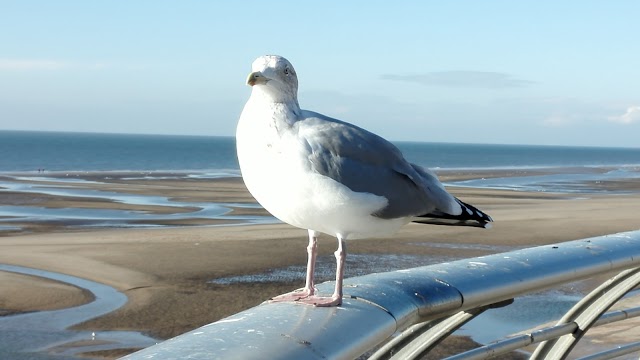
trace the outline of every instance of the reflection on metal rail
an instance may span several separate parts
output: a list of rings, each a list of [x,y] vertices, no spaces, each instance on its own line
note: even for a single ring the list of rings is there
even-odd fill
[[[540,342],[531,359],[563,359],[590,327],[639,315],[639,308],[602,315],[621,297],[640,283],[640,230],[526,249],[412,269],[368,275],[345,280],[345,296],[342,307],[318,308],[290,303],[265,303],[125,357],[130,360],[154,359],[354,359],[366,353],[373,359],[409,359],[420,358],[458,328],[490,307],[507,306],[514,297],[614,271],[622,272],[599,287],[577,304],[554,326],[511,338],[455,356],[450,359],[483,359]],[[589,359],[609,359],[626,353],[640,350],[640,344],[635,343],[587,357]],[[321,292],[331,293],[333,284],[325,283],[317,286]]]

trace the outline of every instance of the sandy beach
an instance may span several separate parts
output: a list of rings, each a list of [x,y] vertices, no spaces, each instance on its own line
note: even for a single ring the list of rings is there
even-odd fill
[[[15,227],[0,231],[0,263],[40,269],[72,275],[112,286],[128,296],[128,303],[119,310],[76,326],[90,331],[113,330],[134,330],[148,333],[159,339],[172,337],[256,305],[274,296],[302,286],[303,279],[280,282],[242,282],[229,285],[209,282],[219,278],[263,273],[273,269],[306,264],[306,231],[280,223],[230,226],[210,226],[242,222],[234,219],[201,219],[191,218],[156,221],[160,228],[111,229],[89,228],[63,221],[28,222],[20,220],[2,222]],[[463,200],[480,207],[496,220],[492,229],[409,224],[393,237],[348,242],[348,253],[369,255],[400,254],[422,255],[452,259],[472,257],[519,248],[640,229],[640,179],[592,184],[601,188],[624,189],[629,193],[561,194],[454,187],[449,190]],[[221,202],[231,204],[231,215],[269,216],[264,210],[250,205],[255,203],[239,178],[211,179],[126,179],[122,176],[93,174],[81,176],[96,183],[82,183],[83,188],[143,195],[160,195],[187,202]],[[91,295],[76,287],[45,279],[0,271],[0,315],[69,307],[91,301]],[[144,211],[152,213],[184,212],[186,208],[151,205],[134,205],[101,199],[50,195],[8,191],[1,194],[4,205],[35,206],[49,208],[114,209]],[[523,171],[459,171],[440,174],[442,181],[501,176],[522,176]],[[323,236],[319,245],[321,255],[329,256],[336,248],[335,238]],[[133,351],[126,349],[115,352],[91,355],[117,356]],[[471,246],[428,246],[432,244],[467,244]]]

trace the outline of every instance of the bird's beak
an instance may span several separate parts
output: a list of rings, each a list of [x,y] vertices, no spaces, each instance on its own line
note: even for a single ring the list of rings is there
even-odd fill
[[[249,74],[247,78],[246,82],[249,86],[253,86],[259,84],[266,84],[269,80],[268,78],[264,76],[261,72],[257,71]]]

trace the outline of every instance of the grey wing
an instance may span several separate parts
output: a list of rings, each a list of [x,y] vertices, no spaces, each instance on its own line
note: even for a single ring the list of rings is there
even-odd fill
[[[426,170],[407,162],[397,148],[385,139],[356,126],[310,112],[306,112],[308,116],[296,124],[298,136],[304,139],[310,149],[308,160],[312,170],[339,182],[356,192],[363,192],[383,196],[388,200],[388,205],[373,215],[383,218],[394,218],[421,215],[436,210],[455,213],[460,211],[455,198],[448,193],[434,175]]]

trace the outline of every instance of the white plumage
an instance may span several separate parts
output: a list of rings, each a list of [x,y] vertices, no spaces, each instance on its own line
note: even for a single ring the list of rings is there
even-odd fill
[[[238,158],[243,178],[248,189],[262,206],[280,220],[297,227],[309,230],[307,282],[305,288],[277,297],[275,301],[291,300],[322,306],[341,304],[344,257],[346,253],[345,239],[390,235],[417,216],[437,214],[485,223],[491,221],[490,217],[471,206],[460,201],[448,193],[433,173],[407,162],[395,146],[378,136],[358,127],[299,107],[297,99],[298,81],[294,67],[282,56],[261,56],[253,64],[247,83],[252,86],[252,93],[241,114],[236,133]],[[331,298],[316,295],[313,278],[318,231],[338,237],[336,288]]]

